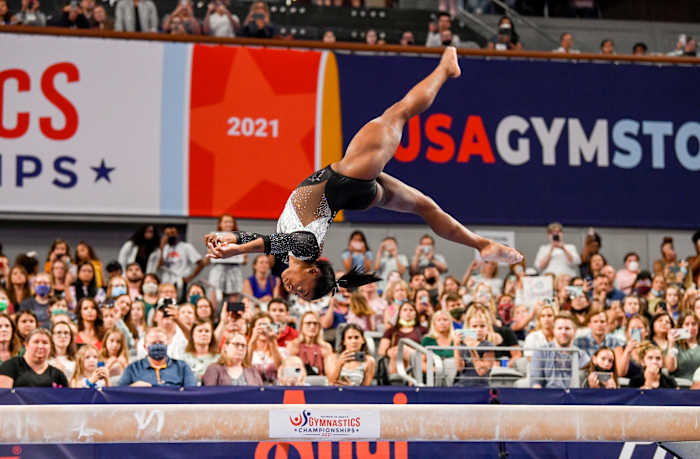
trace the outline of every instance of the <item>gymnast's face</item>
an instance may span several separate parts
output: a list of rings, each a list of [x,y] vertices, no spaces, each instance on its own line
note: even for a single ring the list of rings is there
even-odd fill
[[[295,260],[290,257],[290,264],[288,268],[282,272],[281,277],[284,288],[291,294],[295,294],[305,300],[310,301],[313,297],[313,292],[318,278],[320,274],[319,270],[316,266]]]

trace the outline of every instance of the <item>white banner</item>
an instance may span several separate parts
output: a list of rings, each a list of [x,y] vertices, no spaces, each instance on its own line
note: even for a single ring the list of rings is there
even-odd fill
[[[163,104],[165,44],[153,42],[3,34],[0,52],[0,211],[23,212],[122,214],[162,214],[161,171],[174,170],[181,174],[183,166],[168,167],[161,157]],[[183,173],[176,178],[177,183],[185,182]],[[170,213],[184,213],[184,202],[182,208]],[[183,161],[175,151],[174,161]],[[183,136],[182,132],[171,132],[172,136]],[[182,188],[169,191],[181,195]],[[184,54],[188,45],[180,45]]]
[[[553,281],[551,276],[525,276],[523,279],[523,303],[532,308],[537,301],[543,301],[546,299],[553,300]]]
[[[296,409],[287,409],[271,410],[269,414],[269,438],[290,439],[298,439],[322,441],[338,441],[352,439],[374,440],[380,437],[380,417],[378,411],[365,411],[334,409],[305,408],[301,407]]]

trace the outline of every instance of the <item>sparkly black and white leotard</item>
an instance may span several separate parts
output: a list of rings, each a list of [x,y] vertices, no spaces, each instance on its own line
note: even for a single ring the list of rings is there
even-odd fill
[[[339,174],[328,166],[308,177],[291,193],[278,220],[276,233],[267,236],[256,233],[244,232],[236,232],[238,243],[243,244],[259,238],[264,239],[265,253],[274,255],[276,260],[273,270],[274,275],[279,275],[288,265],[290,255],[304,261],[315,261],[321,254],[329,227],[338,211],[343,209],[354,210],[367,209],[373,202],[377,193],[377,181],[356,179]]]

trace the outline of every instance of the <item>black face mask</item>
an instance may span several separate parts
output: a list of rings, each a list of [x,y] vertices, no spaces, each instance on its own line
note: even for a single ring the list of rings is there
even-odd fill
[[[170,246],[174,246],[176,245],[178,240],[177,237],[178,236],[170,236],[167,241]]]

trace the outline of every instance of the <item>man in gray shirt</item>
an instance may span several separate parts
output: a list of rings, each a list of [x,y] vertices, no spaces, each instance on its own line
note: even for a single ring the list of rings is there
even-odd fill
[[[554,329],[554,340],[543,349],[535,351],[530,368],[530,382],[532,388],[560,388],[564,389],[572,387],[572,378],[574,366],[581,368],[587,364],[590,359],[586,353],[579,349],[572,351],[562,351],[561,348],[574,348],[573,341],[576,332],[576,328],[572,315],[567,311],[562,311],[555,316]],[[578,359],[573,359],[575,354]]]

